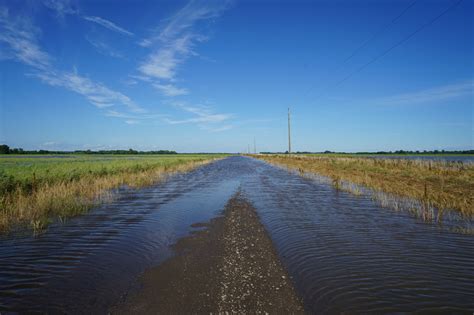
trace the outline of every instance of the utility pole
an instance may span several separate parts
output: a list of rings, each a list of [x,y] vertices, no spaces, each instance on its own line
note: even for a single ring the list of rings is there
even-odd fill
[[[247,152],[249,155],[250,153],[250,146],[248,143]]]
[[[256,141],[254,136],[254,154],[258,153],[257,152],[256,147]]]
[[[290,108],[288,108],[288,153],[290,156],[291,152],[291,133],[290,116]]]

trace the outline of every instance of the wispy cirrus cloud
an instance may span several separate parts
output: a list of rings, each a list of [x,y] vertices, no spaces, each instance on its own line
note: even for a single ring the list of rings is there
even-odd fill
[[[201,129],[206,130],[212,132],[221,132],[229,130],[235,127],[233,126],[235,125],[227,124],[229,125],[218,126],[220,127],[205,126],[207,125],[201,126]]]
[[[212,109],[207,106],[191,106],[184,102],[172,102],[171,104],[175,107],[180,109],[192,115],[191,117],[183,119],[175,119],[165,118],[164,121],[169,124],[173,125],[182,124],[196,124],[200,128],[204,130],[213,131],[222,131],[231,129],[233,126],[228,122],[234,116],[231,114],[225,114],[215,113]]]
[[[183,38],[167,44],[166,47],[161,48],[149,55],[143,63],[138,68],[139,72],[148,79],[158,81],[156,82],[165,81],[173,81],[176,75],[176,69],[179,64],[183,62],[185,56],[189,54],[190,49],[189,47],[191,43],[189,40],[185,42]]]
[[[192,123],[203,124],[199,126],[204,126],[204,124],[211,123],[217,123],[222,122],[229,119],[230,117],[224,114],[208,114],[204,115],[199,115],[196,117],[185,119],[178,120],[166,118],[165,121],[170,124],[187,124]]]
[[[83,96],[92,104],[99,108],[105,108],[119,105],[123,105],[133,112],[141,112],[145,111],[127,96],[120,92],[112,90],[101,83],[93,81],[86,77],[78,75],[76,69],[72,72],[59,72],[53,69],[48,69],[50,70],[30,74],[30,76],[37,77],[42,81],[52,86],[62,87],[79,94]]]
[[[43,4],[50,9],[56,12],[56,13],[59,17],[63,17],[66,15],[73,14],[77,14],[78,10],[72,6],[71,1],[69,0],[43,0]]]
[[[178,67],[187,60],[190,56],[197,55],[194,51],[195,44],[204,41],[208,38],[200,34],[194,29],[197,23],[203,21],[218,17],[229,6],[229,1],[216,2],[191,0],[188,4],[178,11],[175,15],[168,19],[166,23],[161,29],[151,36],[140,41],[141,46],[149,48],[153,50],[138,67],[138,71],[149,81],[153,81],[153,86],[166,96],[176,96],[185,94],[183,89],[175,86],[176,76]]]
[[[38,69],[45,69],[50,67],[51,59],[49,55],[42,50],[36,42],[36,37],[40,34],[40,30],[32,25],[28,19],[23,19],[19,18],[15,19],[11,18],[8,9],[0,6],[0,42],[4,47],[3,51],[8,52],[5,56],[9,56],[25,64]]]
[[[469,95],[474,96],[474,80],[470,80],[459,83],[446,85],[414,92],[401,94],[378,99],[373,102],[382,105],[406,105],[428,103],[435,103],[450,100]]]
[[[31,67],[30,77],[34,77],[51,86],[60,87],[81,95],[86,98],[88,102],[103,110],[106,116],[118,118],[131,125],[145,121],[153,121],[160,120],[170,124],[194,124],[204,130],[215,132],[231,129],[233,125],[230,121],[234,115],[219,113],[209,107],[203,106],[193,106],[182,103],[173,105],[186,113],[184,118],[174,118],[167,116],[149,114],[142,108],[126,95],[88,77],[80,74],[78,70],[68,71],[57,69],[54,65],[54,58],[42,50],[37,41],[42,31],[33,27],[28,18],[9,16],[8,9],[0,8],[0,43],[6,44],[10,56]],[[175,85],[177,72],[177,67],[189,57],[197,54],[193,50],[194,45],[207,39],[194,31],[195,22],[219,16],[225,6],[221,5],[192,1],[169,20],[162,31],[157,33],[158,37],[148,39],[149,47],[152,51],[148,56],[150,62],[141,64],[139,73],[132,78],[148,83],[167,97],[174,97],[188,94],[189,90]],[[58,11],[58,15],[73,14],[83,18],[79,11],[66,4],[51,0],[48,7]],[[102,42],[86,37],[88,41],[101,52],[115,57],[119,57]]]
[[[111,21],[101,17],[95,16],[85,15],[81,14],[79,10],[73,7],[70,0],[44,0],[43,4],[50,9],[56,12],[57,16],[62,17],[69,15],[76,15],[86,21],[94,23],[99,25],[112,31],[128,36],[134,36],[134,33],[131,32]]]
[[[129,36],[133,36],[135,35],[131,32],[121,27],[110,21],[100,17],[96,16],[81,16],[84,20],[92,22],[102,26],[110,30]]]
[[[58,70],[52,64],[52,59],[49,55],[41,49],[37,41],[39,30],[33,26],[28,18],[22,17],[12,17],[7,8],[0,7],[0,44],[2,44],[2,50],[7,50],[9,55],[16,60],[30,67],[34,71],[29,76],[37,78],[49,85],[54,86],[61,87],[74,92],[83,96],[92,104],[99,108],[103,108],[115,106],[123,106],[133,112],[143,112],[145,111],[127,96],[120,92],[112,90],[103,84],[92,80],[86,77],[79,75],[76,69],[71,72]]]
[[[153,85],[157,90],[161,91],[164,95],[172,97],[175,96],[185,95],[188,94],[188,90],[184,88],[179,88],[171,84],[164,84],[154,83]]]
[[[123,118],[129,120],[141,120],[139,121],[148,120],[153,120],[160,119],[169,116],[161,114],[143,113],[126,113],[111,109],[109,109],[105,112],[105,116],[117,118]]]
[[[142,40],[139,44],[145,47],[149,47],[156,43],[160,43],[172,41],[184,35],[192,33],[191,31],[197,22],[219,17],[225,9],[229,8],[230,1],[202,1],[190,0],[188,4],[178,11],[175,15],[168,19],[166,24],[162,27],[160,31],[147,38]]]
[[[133,125],[141,123],[137,120],[125,120],[125,123],[129,125]]]
[[[174,15],[170,17],[162,27],[151,36],[140,41],[138,45],[151,49],[150,53],[138,66],[139,75],[135,75],[134,78],[149,83],[164,96],[173,97],[185,95],[189,93],[188,89],[176,86],[178,69],[188,58],[199,55],[194,50],[197,44],[209,39],[197,31],[198,23],[218,17],[229,7],[230,1],[213,2],[209,1],[199,1],[191,0]],[[185,112],[190,117],[182,119],[165,118],[164,121],[169,124],[195,124],[201,129],[215,132],[227,130],[233,127],[228,121],[232,118],[231,114],[216,113],[208,107],[200,106],[191,106],[183,102],[172,102],[173,106]]]
[[[60,144],[57,142],[52,141],[49,141],[45,142],[41,145],[48,147],[54,146]]]
[[[116,58],[125,58],[122,54],[111,47],[106,43],[100,40],[94,39],[88,36],[86,36],[86,40],[94,47],[96,48],[98,52],[106,56],[108,56]]]

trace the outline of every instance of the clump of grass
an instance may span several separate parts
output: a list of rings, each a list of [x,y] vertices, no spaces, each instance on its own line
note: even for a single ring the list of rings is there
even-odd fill
[[[14,226],[28,226],[36,233],[42,230],[54,219],[62,221],[69,217],[83,213],[95,205],[111,200],[113,196],[112,189],[125,185],[132,187],[140,187],[152,184],[167,177],[173,173],[186,171],[213,160],[218,156],[190,155],[182,157],[148,157],[132,158],[112,156],[99,158],[77,157],[70,159],[46,158],[23,158],[13,159],[7,158],[0,160],[0,232],[5,232]]]
[[[268,162],[294,169],[300,173],[312,173],[331,178],[336,189],[341,189],[342,182],[348,182],[399,197],[412,199],[418,201],[412,208],[417,208],[417,215],[425,220],[442,220],[445,210],[456,210],[464,217],[472,218],[474,214],[474,164],[456,162],[395,159],[385,159],[342,157],[312,157],[304,156],[260,155],[256,157]],[[384,197],[379,201],[384,204]]]

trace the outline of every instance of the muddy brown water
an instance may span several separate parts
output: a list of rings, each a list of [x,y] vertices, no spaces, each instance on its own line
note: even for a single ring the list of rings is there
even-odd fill
[[[11,235],[0,239],[0,312],[103,313],[129,293],[139,290],[138,276],[150,267],[157,265],[173,255],[170,245],[193,231],[191,224],[210,220],[221,212],[231,196],[238,190],[254,205],[278,252],[309,312],[321,314],[342,313],[391,313],[395,312],[458,313],[472,314],[474,310],[474,236],[454,233],[447,223],[443,226],[424,223],[405,213],[382,208],[368,197],[352,195],[254,159],[243,157],[230,157],[185,174],[175,175],[166,182],[140,190],[121,189],[114,202],[98,207],[87,214],[60,224],[54,224],[44,233],[36,237],[29,235]]]

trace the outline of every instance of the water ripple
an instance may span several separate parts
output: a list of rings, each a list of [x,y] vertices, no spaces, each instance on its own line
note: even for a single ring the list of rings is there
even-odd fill
[[[71,313],[104,313],[127,292],[137,286],[136,279],[145,269],[160,263],[174,253],[169,246],[193,230],[191,223],[207,221],[220,213],[228,199],[239,189],[254,204],[278,251],[309,311],[317,314],[418,312],[423,313],[462,313],[471,314],[474,309],[474,236],[455,233],[448,227],[426,224],[404,213],[382,208],[366,196],[356,196],[336,190],[326,183],[302,177],[259,161],[242,157],[232,157],[203,167],[189,173],[172,176],[166,182],[139,190],[119,188],[117,199],[84,215],[50,227],[47,232],[36,237],[18,235],[0,239],[0,311]]]

